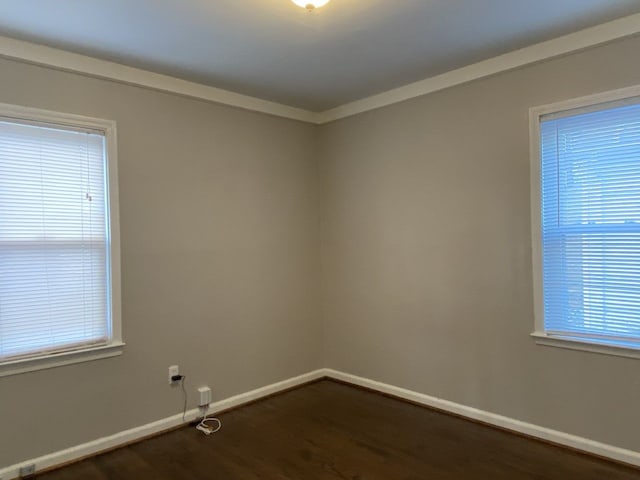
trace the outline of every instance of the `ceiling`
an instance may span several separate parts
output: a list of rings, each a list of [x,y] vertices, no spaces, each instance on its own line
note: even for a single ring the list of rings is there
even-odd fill
[[[332,0],[327,6],[310,13],[285,0],[1,0],[0,5],[0,35],[36,42],[237,92],[313,111],[321,111],[523,47],[640,11],[640,0]]]

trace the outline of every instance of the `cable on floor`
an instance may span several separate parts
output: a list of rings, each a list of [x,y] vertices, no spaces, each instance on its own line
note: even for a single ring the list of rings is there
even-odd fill
[[[204,411],[203,417],[196,427],[196,429],[202,432],[206,435],[210,435],[217,432],[221,429],[222,425],[221,421],[217,418],[213,417],[208,417],[207,413],[209,409],[208,404],[206,407],[202,407]],[[206,422],[214,422],[214,425],[210,425]]]

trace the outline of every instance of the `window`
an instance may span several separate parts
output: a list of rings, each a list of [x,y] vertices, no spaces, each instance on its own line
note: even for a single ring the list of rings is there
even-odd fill
[[[110,122],[4,105],[0,105],[0,375],[15,373],[120,354],[121,345],[119,294],[119,264],[117,210],[117,190],[115,186],[115,125]]]
[[[537,145],[534,149],[533,187],[534,217],[534,264],[536,284],[536,337],[544,343],[640,357],[640,98],[638,89],[630,89],[572,103],[567,110],[548,107],[532,110],[532,121]]]

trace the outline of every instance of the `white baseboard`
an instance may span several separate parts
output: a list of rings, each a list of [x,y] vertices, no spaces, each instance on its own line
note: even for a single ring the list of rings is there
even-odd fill
[[[314,380],[327,377],[364,387],[413,402],[544,440],[635,466],[640,466],[640,452],[625,449],[539,426],[435,397],[365,378],[330,369],[320,369],[308,373],[215,402],[210,405],[210,411],[214,413],[233,408]],[[18,478],[20,468],[26,465],[35,464],[38,471],[67,463],[111,449],[178,426],[183,422],[181,413],[163,419],[63,450],[25,461],[0,469],[0,479],[5,480]],[[189,422],[195,419],[200,412],[197,408],[186,412],[185,420]]]
[[[631,465],[640,466],[640,452],[625,449],[606,444],[510,418],[446,400],[380,382],[330,369],[324,369],[325,376],[411,401],[423,405],[489,424],[557,444]]]
[[[0,469],[0,480],[6,480],[18,478],[20,468],[27,465],[35,464],[38,471],[67,463],[111,449],[178,426],[182,424],[182,413],[180,413],[163,419],[101,438],[63,450],[28,460]],[[209,412],[214,413],[248,403],[267,396],[326,376],[324,370],[320,369],[295,377],[212,403]],[[190,422],[199,416],[200,412],[198,408],[186,411],[185,421]]]

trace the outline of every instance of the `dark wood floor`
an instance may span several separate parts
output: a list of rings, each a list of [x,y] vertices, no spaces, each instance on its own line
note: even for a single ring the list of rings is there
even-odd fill
[[[221,415],[224,425],[220,432],[208,438],[193,428],[184,428],[38,476],[39,480],[102,480],[107,479],[140,480],[257,479],[290,480],[362,480],[383,479],[387,480],[432,479],[437,480],[484,479],[490,480],[549,479],[615,480],[640,479],[640,471],[619,466],[382,396],[330,381],[321,381]]]

